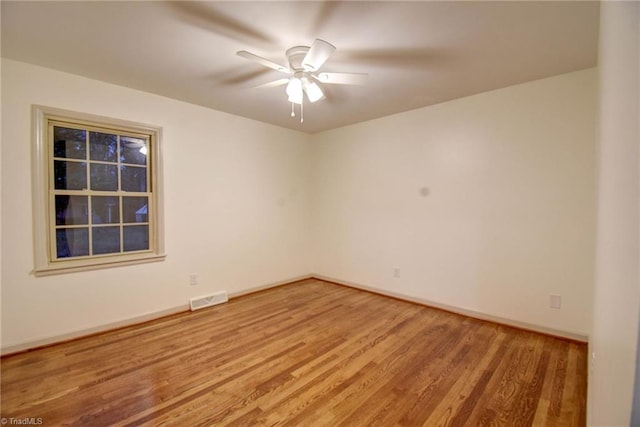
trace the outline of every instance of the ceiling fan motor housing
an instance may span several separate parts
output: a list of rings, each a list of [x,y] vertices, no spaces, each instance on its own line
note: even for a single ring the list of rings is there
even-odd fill
[[[294,71],[303,71],[304,67],[302,66],[302,62],[311,47],[305,46],[296,46],[291,48],[286,51],[286,55],[289,63],[290,69]]]

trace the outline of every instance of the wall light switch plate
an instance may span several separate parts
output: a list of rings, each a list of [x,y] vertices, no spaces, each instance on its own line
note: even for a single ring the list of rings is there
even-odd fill
[[[561,296],[559,295],[551,294],[549,300],[549,304],[550,308],[555,309],[560,309],[561,307]]]

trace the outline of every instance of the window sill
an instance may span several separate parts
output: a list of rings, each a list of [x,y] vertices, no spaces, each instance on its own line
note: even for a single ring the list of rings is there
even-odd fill
[[[120,260],[114,260],[98,263],[93,262],[89,264],[75,265],[71,265],[67,264],[58,266],[55,265],[34,269],[33,274],[37,277],[48,276],[75,272],[90,271],[116,267],[134,265],[164,261],[167,255],[165,253],[160,255],[151,255],[134,259]]]

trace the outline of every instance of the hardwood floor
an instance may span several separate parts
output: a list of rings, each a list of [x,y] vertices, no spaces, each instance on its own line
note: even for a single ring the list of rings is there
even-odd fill
[[[2,358],[1,417],[9,418],[40,417],[45,425],[165,425],[394,426],[462,426],[584,426],[586,421],[586,345],[473,319],[312,279],[235,299],[226,304],[191,313],[184,313],[124,329]]]

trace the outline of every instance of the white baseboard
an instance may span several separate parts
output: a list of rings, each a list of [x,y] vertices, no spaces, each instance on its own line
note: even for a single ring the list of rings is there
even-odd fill
[[[5,355],[20,352],[31,350],[36,348],[60,343],[92,335],[142,323],[189,310],[189,303],[182,305],[125,319],[94,327],[75,331],[68,333],[45,338],[31,341],[13,346],[3,347],[0,351],[1,355]]]
[[[185,303],[177,306],[109,323],[68,333],[31,341],[20,344],[0,348],[0,355],[6,355],[31,350],[40,347],[47,346],[100,333],[106,332],[120,328],[146,322],[182,312],[189,311],[189,304]],[[249,288],[245,290],[228,294],[230,299],[239,297],[248,294],[291,283],[311,278],[311,275],[304,275],[260,286]]]
[[[236,298],[241,296],[250,294],[276,287],[316,277],[309,274],[295,277],[285,280],[274,282],[268,284],[255,287],[248,288],[242,291],[235,292],[229,293],[229,298]]]
[[[460,308],[406,295],[387,291],[372,287],[317,274],[309,274],[250,288],[229,294],[230,299],[295,282],[313,278],[346,286],[423,305],[432,307],[478,319],[506,325],[582,342],[588,342],[588,336],[581,334],[554,329],[517,321],[470,310]],[[189,310],[189,303],[145,314],[98,326],[6,347],[0,349],[0,355],[6,355],[38,348],[88,336],[157,319]]]
[[[364,285],[317,274],[313,274],[312,277],[317,279],[335,283],[341,285],[374,293],[402,300],[443,310],[473,318],[514,327],[544,334],[586,343],[589,343],[588,336],[583,334],[554,329],[501,317],[431,301],[398,293],[388,291]]]

